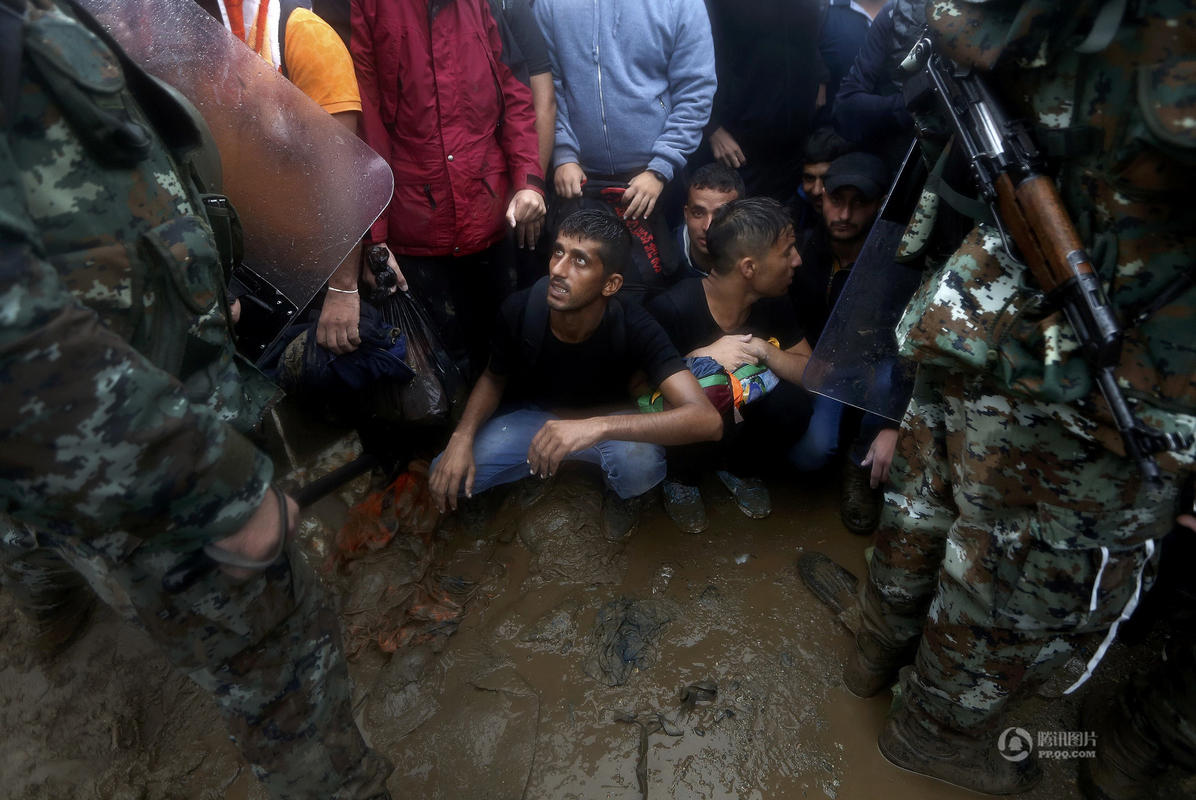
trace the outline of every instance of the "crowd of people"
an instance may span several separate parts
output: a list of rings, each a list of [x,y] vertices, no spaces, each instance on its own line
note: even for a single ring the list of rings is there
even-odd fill
[[[802,573],[819,596],[851,609],[857,647],[843,679],[861,697],[901,687],[879,741],[885,757],[900,766],[994,795],[1026,791],[1041,777],[1034,759],[1009,759],[997,746],[1012,703],[1074,655],[1088,661],[1082,684],[1149,586],[1172,527],[1191,529],[1196,392],[1193,208],[1173,201],[1196,178],[1190,80],[1196,9],[1189,0],[988,3],[849,0],[329,0],[196,0],[200,7],[384,158],[395,178],[390,204],[329,278],[311,313],[315,341],[335,358],[359,355],[377,276],[365,254],[390,268],[393,290],[420,302],[468,391],[433,444],[430,489],[443,511],[504,483],[551,479],[567,461],[589,465],[604,483],[603,530],[615,542],[634,532],[644,501],[659,492],[669,518],[689,534],[709,528],[702,487],[722,485],[746,517],[768,517],[774,488],[835,468],[844,527],[876,539],[861,588],[825,561]],[[0,0],[5,70],[0,109],[4,125],[0,369],[22,396],[7,405],[0,489],[8,519],[0,545],[3,581],[56,649],[79,627],[89,588],[157,638],[178,665],[214,694],[253,770],[277,797],[385,798],[389,763],[362,740],[352,718],[340,634],[318,581],[290,550],[295,502],[270,488],[273,468],[252,437],[270,392],[237,376],[233,331],[237,302],[222,290],[228,260],[201,222],[205,202],[179,157],[203,123],[165,127],[161,120],[184,117],[74,0]],[[908,107],[911,47],[927,34],[957,63],[990,73],[1038,139],[1126,330],[1117,375],[1139,418],[1171,437],[1150,456],[1162,476],[1145,478],[1096,391],[1074,323],[1044,297],[988,212],[971,198],[958,154],[935,149],[935,112]],[[894,345],[920,369],[901,421],[809,391],[803,373],[840,303],[916,131],[931,174],[900,252],[926,274],[897,327]],[[1165,765],[1196,768],[1190,684],[1196,673],[1189,618],[1162,673],[1186,692],[1168,697],[1139,685],[1105,725],[1134,726],[1149,748],[1111,736],[1083,783],[1090,798],[1136,798]]]

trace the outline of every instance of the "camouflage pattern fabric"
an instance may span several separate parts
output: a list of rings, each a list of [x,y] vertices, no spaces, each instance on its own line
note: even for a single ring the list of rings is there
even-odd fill
[[[389,763],[366,747],[351,716],[347,672],[335,617],[318,582],[297,558],[285,560],[242,584],[214,570],[177,596],[162,591],[162,576],[203,544],[238,531],[262,501],[272,477],[271,461],[247,439],[276,391],[242,369],[236,360],[217,249],[198,196],[171,153],[188,138],[183,114],[159,94],[139,104],[149,82],[125,71],[115,53],[55,0],[39,0],[26,8],[19,92],[0,133],[0,372],[7,390],[0,408],[0,509],[8,518],[0,546],[0,576],[35,619],[66,605],[63,598],[88,586],[129,620],[145,628],[176,665],[213,693],[241,750],[277,798],[384,798]]]
[[[928,23],[940,47],[962,64],[993,69],[991,81],[1011,113],[1035,123],[1038,141],[1062,165],[1058,175],[1061,193],[1127,332],[1117,378],[1143,421],[1168,432],[1196,433],[1196,290],[1191,287],[1141,323],[1130,324],[1136,315],[1191,269],[1196,246],[1196,206],[1189,199],[1196,183],[1196,82],[1188,79],[1196,70],[1196,4],[1189,0],[1145,0],[1131,6],[1112,43],[1100,53],[1083,55],[1074,49],[1091,26],[1101,2],[935,0],[928,8]],[[898,332],[902,353],[925,363],[992,375],[1012,393],[1069,405],[1059,422],[1119,453],[1123,450],[1107,409],[1082,362],[1071,327],[1038,290],[1026,268],[1008,257],[995,231],[982,224],[952,258],[934,268],[908,308]],[[1196,447],[1158,456],[1160,468],[1176,471],[1196,466]]]
[[[158,643],[171,662],[212,695],[238,747],[249,762],[253,772],[274,797],[301,800],[387,798],[385,782],[392,768],[387,760],[367,747],[352,717],[349,680],[338,621],[332,603],[316,575],[294,548],[262,575],[241,583],[217,571],[187,590],[173,595],[162,593],[162,578],[188,554],[137,547],[122,533],[86,539],[10,528],[0,539],[4,583],[26,607],[51,608],[62,602],[63,570],[68,588],[80,575],[104,602],[113,607],[126,621],[144,630]],[[56,580],[39,580],[48,573]]]
[[[915,666],[903,672],[902,687],[917,718],[973,735],[997,726],[1013,694],[1104,635],[1134,595],[1151,541],[1167,533],[1176,515],[1177,496],[1196,464],[1196,447],[1158,456],[1162,485],[1147,486],[1125,453],[1080,355],[1074,331],[1037,288],[1025,267],[1008,256],[994,228],[980,224],[948,260],[931,268],[896,330],[901,351],[921,364],[918,385],[902,425],[891,482],[862,599],[861,650],[893,660],[916,641]],[[991,83],[1013,115],[1028,118],[1059,167],[1060,191],[1128,332],[1117,378],[1143,421],[1168,432],[1196,433],[1196,290],[1191,285],[1145,319],[1127,324],[1191,269],[1196,248],[1196,205],[1189,200],[1196,173],[1196,83],[1184,79],[1196,59],[1196,4],[1188,0],[1146,0],[1132,5],[1108,46],[1095,54],[1076,52],[1102,2],[931,0],[926,18],[939,47],[963,65],[991,70]],[[912,229],[924,240],[927,221],[919,218]]]
[[[861,645],[871,636],[892,652],[920,639],[914,669],[902,676],[906,700],[940,726],[973,733],[997,726],[1011,696],[1022,686],[1033,686],[1070,657],[1098,640],[1129,602],[1146,559],[1145,543],[1167,534],[1175,517],[1180,481],[1166,474],[1163,487],[1144,486],[1135,464],[1056,424],[1060,408],[1004,393],[991,379],[924,367],[903,422],[881,524],[862,597]]]

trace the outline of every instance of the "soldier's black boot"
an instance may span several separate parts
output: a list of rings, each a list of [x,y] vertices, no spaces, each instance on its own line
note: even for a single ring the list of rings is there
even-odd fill
[[[995,795],[1010,795],[1028,791],[1040,781],[1042,776],[1035,755],[1027,749],[1013,755],[1015,761],[1002,755],[998,748],[999,737],[990,731],[974,736],[946,728],[903,702],[898,702],[886,721],[878,740],[878,748],[885,759],[895,766],[977,792]]]

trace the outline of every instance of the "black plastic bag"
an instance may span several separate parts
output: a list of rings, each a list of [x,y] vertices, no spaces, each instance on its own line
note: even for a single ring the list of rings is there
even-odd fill
[[[377,399],[379,416],[419,423],[432,424],[447,422],[464,397],[464,380],[455,362],[447,351],[428,314],[422,303],[407,291],[398,291],[383,300],[381,306],[383,318],[405,334],[407,343],[407,363],[415,373],[412,379],[400,387],[388,386]]]

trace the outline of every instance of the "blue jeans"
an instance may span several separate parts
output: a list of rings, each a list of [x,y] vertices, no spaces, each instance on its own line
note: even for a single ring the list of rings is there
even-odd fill
[[[841,403],[823,395],[813,394],[813,412],[804,436],[790,449],[788,456],[790,462],[798,469],[805,472],[817,471],[829,464],[838,451],[839,446],[840,428],[844,407]]]
[[[514,482],[531,474],[527,461],[529,447],[534,437],[547,421],[560,418],[555,415],[536,409],[521,409],[493,417],[477,432],[473,447],[475,469],[474,492],[481,492],[499,485]],[[597,465],[603,470],[607,486],[625,500],[640,495],[658,485],[665,478],[666,466],[664,448],[658,445],[636,442],[607,440],[568,455],[564,460],[581,461]],[[432,466],[440,460],[438,455]]]

